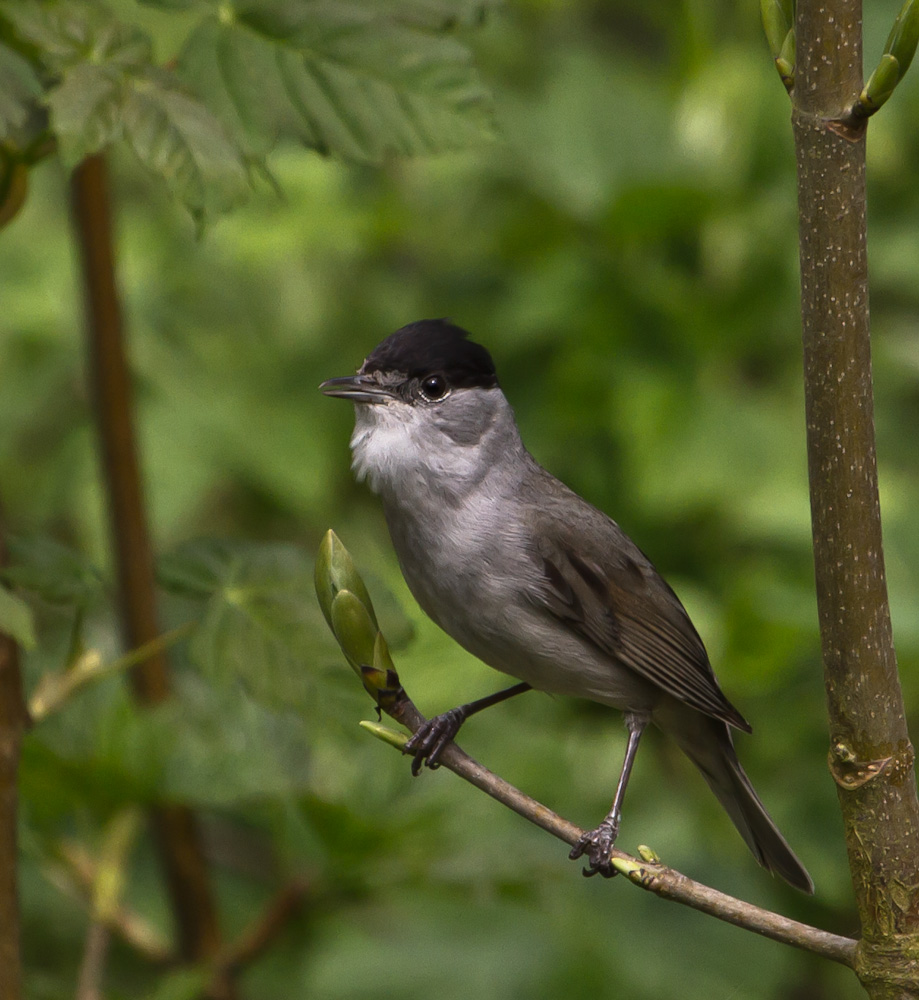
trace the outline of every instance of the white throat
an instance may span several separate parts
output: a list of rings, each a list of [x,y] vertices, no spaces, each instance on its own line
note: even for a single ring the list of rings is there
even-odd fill
[[[458,390],[436,407],[411,404],[398,400],[375,404],[356,404],[355,430],[351,437],[352,465],[357,477],[366,481],[374,492],[396,501],[433,492],[446,498],[461,496],[508,463],[512,465],[518,453],[523,451],[512,410],[499,388],[486,390]]]

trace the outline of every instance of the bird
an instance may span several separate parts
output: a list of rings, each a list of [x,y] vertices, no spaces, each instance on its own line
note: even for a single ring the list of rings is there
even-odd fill
[[[407,585],[423,611],[455,641],[486,664],[518,681],[516,685],[431,718],[406,744],[416,776],[424,765],[435,769],[445,748],[472,714],[531,689],[590,700],[622,711],[629,739],[609,815],[574,844],[569,857],[586,859],[585,874],[615,875],[609,856],[618,834],[626,788],[643,731],[650,722],[671,738],[696,766],[761,866],[804,892],[813,893],[813,882],[765,809],[737,757],[731,730],[751,731],[751,726],[721,691],[703,642],[676,594],[619,525],[548,472],[527,452],[489,351],[448,319],[425,319],[401,327],[371,350],[356,374],[323,381],[322,393],[354,402],[355,423],[350,442],[354,474],[379,496],[395,552]]]

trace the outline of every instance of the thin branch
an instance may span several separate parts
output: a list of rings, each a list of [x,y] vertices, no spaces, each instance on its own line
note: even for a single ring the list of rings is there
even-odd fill
[[[111,661],[103,661],[97,649],[92,649],[85,652],[63,672],[53,672],[45,674],[38,683],[29,701],[29,711],[33,722],[38,722],[64,707],[75,692],[88,684],[113,674],[128,670],[155,655],[167,649],[190,634],[196,626],[196,622],[188,622]]]
[[[612,853],[613,865],[635,884],[664,898],[678,902],[744,929],[818,955],[849,967],[854,967],[858,942],[793,920],[743,901],[697,882],[654,860],[640,860],[615,848]],[[570,845],[576,843],[584,831],[485,768],[454,744],[449,744],[441,759],[442,765],[537,826]],[[381,706],[393,719],[414,733],[426,720],[401,688],[394,700],[381,699]],[[379,737],[400,749],[407,737],[372,723],[362,723]]]
[[[102,994],[101,986],[104,975],[110,935],[108,927],[98,919],[92,918],[88,928],[75,996],[75,1000],[101,1000]]]
[[[141,647],[161,635],[157,616],[152,548],[148,531],[139,460],[133,424],[134,404],[124,342],[121,307],[116,278],[108,180],[105,159],[100,154],[84,160],[73,173],[71,189],[75,230],[80,252],[85,295],[88,350],[119,586],[124,643],[129,648]],[[209,959],[220,950],[220,931],[200,834],[194,815],[184,805],[155,806],[151,819],[164,868],[183,957],[193,960]],[[161,650],[136,667],[131,677],[139,701],[152,705],[166,698],[171,688],[166,657]]]
[[[162,934],[141,916],[121,903],[97,915],[97,920],[104,925],[109,932],[116,935],[146,959],[157,964],[168,964],[177,961],[177,957]],[[66,841],[59,846],[59,853],[66,866],[47,870],[46,877],[60,890],[76,898],[91,910],[93,906],[93,896],[99,873],[99,862],[79,843]]]

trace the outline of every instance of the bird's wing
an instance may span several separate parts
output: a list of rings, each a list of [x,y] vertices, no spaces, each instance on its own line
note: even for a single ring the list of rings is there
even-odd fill
[[[539,533],[536,557],[541,578],[530,598],[608,655],[685,704],[747,732],[751,727],[720,691],[703,644],[678,598],[642,553],[614,523],[609,520],[608,544],[589,555],[578,550],[571,531],[559,532],[557,522],[553,530]]]

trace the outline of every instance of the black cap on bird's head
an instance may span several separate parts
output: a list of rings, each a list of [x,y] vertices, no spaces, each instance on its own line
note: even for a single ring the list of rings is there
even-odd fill
[[[469,333],[446,319],[419,320],[401,328],[381,342],[365,360],[359,373],[366,374],[374,372],[399,372],[410,378],[438,374],[445,376],[453,387],[478,387],[489,388],[498,384],[493,361],[488,351],[480,345],[469,340]]]
[[[325,394],[351,399],[357,402],[384,402],[386,397],[400,396],[410,402],[416,387],[420,387],[420,398],[430,403],[444,397],[451,389],[474,388],[495,388],[498,384],[494,364],[488,350],[470,340],[468,332],[445,319],[429,319],[415,322],[402,327],[384,340],[368,355],[356,376],[327,380],[320,387]]]

